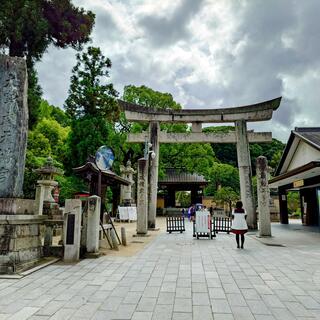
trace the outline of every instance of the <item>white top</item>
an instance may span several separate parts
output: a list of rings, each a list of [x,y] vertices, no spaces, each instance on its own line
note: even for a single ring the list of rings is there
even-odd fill
[[[246,212],[242,213],[234,212],[234,209],[232,212],[233,217],[232,224],[231,228],[235,230],[247,230],[248,228],[245,218],[245,217],[247,214]]]

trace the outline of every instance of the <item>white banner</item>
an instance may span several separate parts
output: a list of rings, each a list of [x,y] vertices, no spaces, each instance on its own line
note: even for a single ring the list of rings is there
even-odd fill
[[[210,225],[211,223],[211,219],[209,211],[205,210],[200,210],[202,211],[196,211],[196,232],[199,233],[210,233],[211,231]]]

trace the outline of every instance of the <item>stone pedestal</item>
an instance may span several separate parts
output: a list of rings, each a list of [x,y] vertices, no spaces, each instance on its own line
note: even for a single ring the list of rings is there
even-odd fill
[[[79,260],[80,254],[80,248],[81,226],[81,200],[77,199],[67,199],[65,203],[64,224],[64,262],[74,262]]]
[[[137,194],[137,235],[146,235],[148,231],[148,160],[143,158],[138,160],[138,172],[137,189],[138,187]]]
[[[0,274],[14,273],[19,272],[32,266],[37,263],[42,256],[42,247],[40,233],[40,226],[46,218],[46,216],[41,216],[12,214],[10,215],[0,215]]]
[[[22,196],[23,179],[25,163],[25,157],[27,140],[28,122],[27,93],[27,72],[25,59],[0,55],[0,198],[13,198]]]
[[[156,157],[150,159],[149,185],[148,212],[148,228],[153,229],[156,227],[156,217],[157,201],[158,179],[159,155],[159,139],[160,127],[159,122],[150,122],[149,127],[149,140],[152,145],[152,149]]]
[[[100,197],[96,196],[91,196],[88,200],[88,204],[87,225],[86,231],[87,235],[86,248],[87,253],[98,253],[99,251],[99,240],[100,218],[100,213],[101,201]]]
[[[247,224],[250,229],[257,229],[257,220],[254,201],[252,182],[252,175],[250,155],[248,139],[247,134],[247,130],[246,121],[240,120],[235,122],[235,127],[237,143],[237,154],[240,182],[241,199],[244,207],[247,213]]]
[[[259,236],[271,236],[270,210],[269,204],[270,194],[268,184],[268,168],[267,161],[266,157],[261,156],[257,158],[256,165],[257,187],[258,206],[259,218]]]

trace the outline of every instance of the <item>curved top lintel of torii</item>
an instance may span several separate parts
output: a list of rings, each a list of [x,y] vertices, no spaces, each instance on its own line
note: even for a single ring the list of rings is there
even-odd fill
[[[250,122],[270,120],[272,117],[273,111],[277,110],[280,105],[282,96],[274,99],[250,105],[245,106],[221,108],[207,109],[183,109],[179,110],[167,109],[154,109],[131,103],[126,102],[122,100],[118,100],[118,101],[121,108],[125,113],[127,121],[140,122],[149,122],[182,123],[192,123],[196,122],[203,123],[218,123],[233,122],[243,120]]]

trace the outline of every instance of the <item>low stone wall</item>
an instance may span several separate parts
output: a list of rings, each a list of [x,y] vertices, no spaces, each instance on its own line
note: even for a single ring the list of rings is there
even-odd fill
[[[15,273],[28,268],[37,263],[42,256],[42,246],[40,232],[40,225],[44,223],[46,216],[22,215],[0,215],[0,274],[9,273]]]

